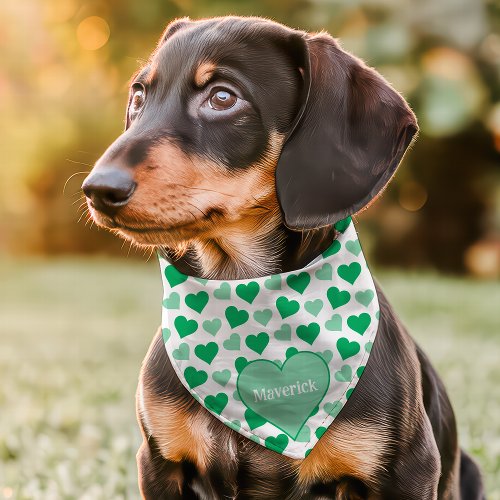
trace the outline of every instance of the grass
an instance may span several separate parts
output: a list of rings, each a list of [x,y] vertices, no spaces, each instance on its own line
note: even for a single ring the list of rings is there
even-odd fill
[[[139,498],[136,483],[135,453],[140,441],[134,413],[134,394],[139,366],[160,319],[161,286],[156,263],[70,259],[46,261],[26,260],[0,260],[0,498],[29,499],[75,499],[102,500]],[[427,273],[417,274],[378,272],[378,279],[413,335],[428,353],[444,379],[457,415],[461,444],[475,456],[483,469],[490,500],[500,500],[500,297],[498,283],[443,277]]]

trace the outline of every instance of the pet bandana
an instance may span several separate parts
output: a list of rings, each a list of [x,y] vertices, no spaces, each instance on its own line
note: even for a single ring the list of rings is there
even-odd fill
[[[379,309],[376,291],[351,218],[336,223],[340,235],[323,254],[302,269],[259,278],[239,280],[208,280],[184,275],[160,256],[160,264],[164,288],[162,315],[162,332],[167,353],[179,379],[197,401],[229,427],[265,447],[292,458],[304,459],[342,409],[363,373],[378,327]]]

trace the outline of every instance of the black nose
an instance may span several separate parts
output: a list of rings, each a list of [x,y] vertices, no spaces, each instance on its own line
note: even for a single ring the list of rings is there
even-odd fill
[[[82,185],[82,189],[87,197],[91,200],[94,207],[98,210],[108,214],[113,214],[119,208],[127,204],[135,189],[136,185],[131,175],[125,170],[114,167],[99,167],[96,171],[91,173],[84,181]]]

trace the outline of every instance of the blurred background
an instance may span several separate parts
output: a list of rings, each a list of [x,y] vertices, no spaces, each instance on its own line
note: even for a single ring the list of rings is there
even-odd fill
[[[457,412],[462,444],[481,461],[491,498],[500,500],[500,320],[498,315],[500,262],[500,4],[485,0],[146,0],[26,0],[0,2],[0,335],[0,498],[138,498],[134,454],[140,438],[134,423],[133,394],[140,362],[159,322],[161,292],[155,264],[104,231],[91,227],[82,211],[80,184],[104,149],[122,131],[129,77],[148,57],[167,22],[178,16],[200,17],[231,14],[267,16],[296,28],[312,31],[324,29],[340,39],[343,46],[376,68],[408,99],[420,122],[420,136],[385,196],[358,218],[362,241],[380,280],[416,339],[423,344],[445,379]]]

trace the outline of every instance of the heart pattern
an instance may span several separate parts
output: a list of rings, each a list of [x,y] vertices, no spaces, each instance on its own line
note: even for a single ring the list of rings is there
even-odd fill
[[[374,284],[366,264],[353,223],[347,219],[336,223],[337,237],[323,254],[306,267],[295,271],[260,278],[221,281],[189,277],[160,257],[164,289],[162,316],[162,337],[171,362],[179,378],[197,401],[229,427],[271,450],[298,459],[306,456],[341,411],[362,375],[375,338],[379,319],[379,306]]]

